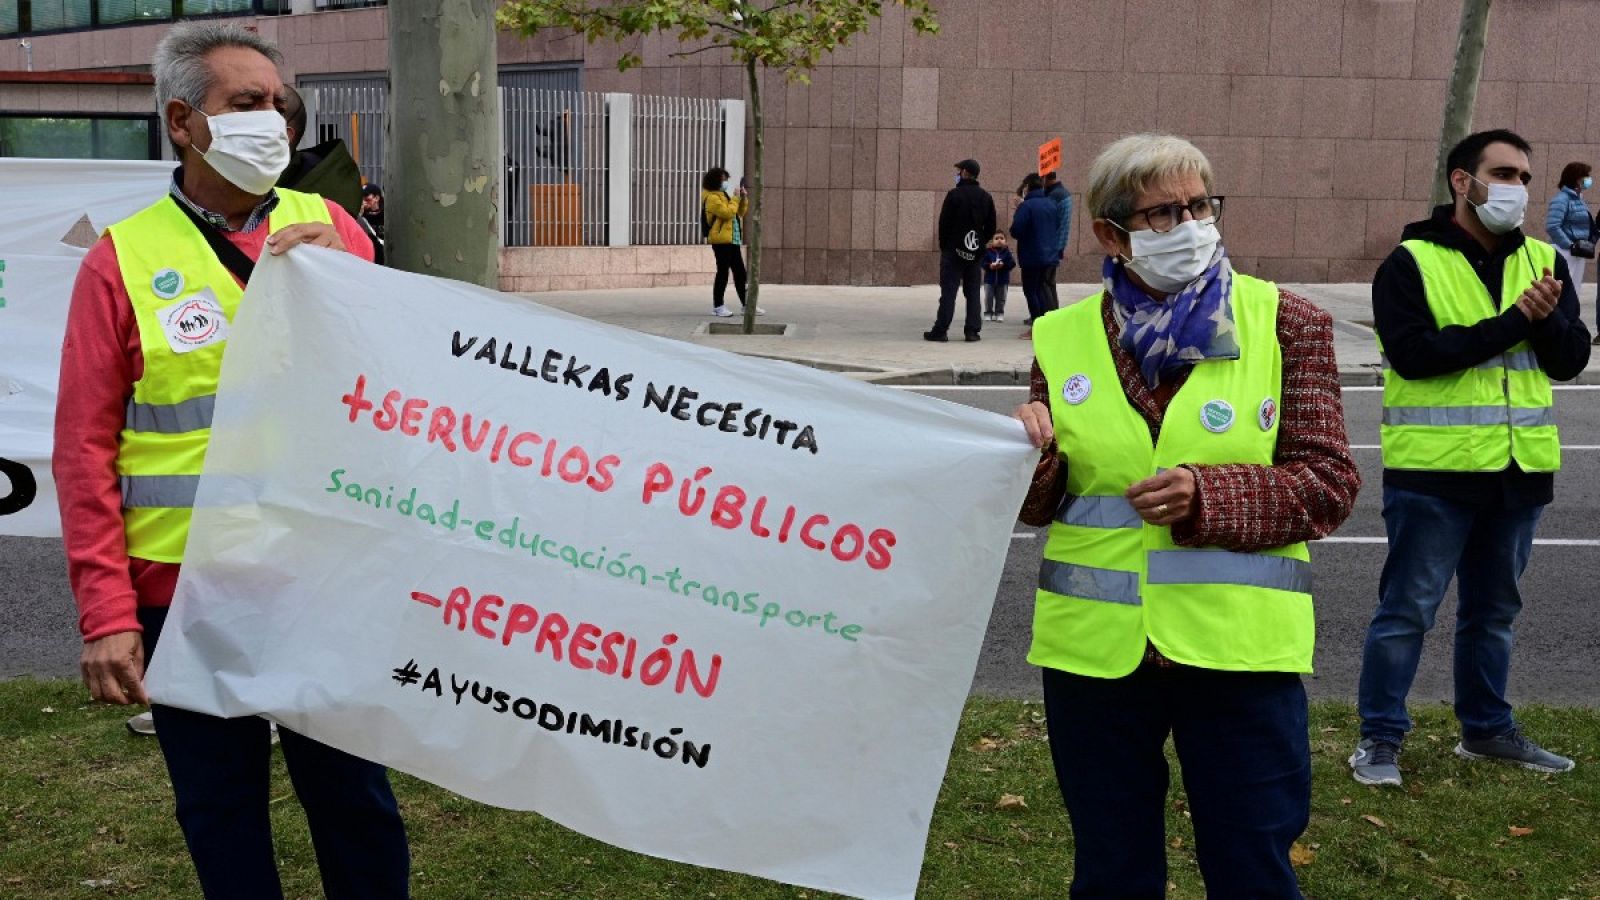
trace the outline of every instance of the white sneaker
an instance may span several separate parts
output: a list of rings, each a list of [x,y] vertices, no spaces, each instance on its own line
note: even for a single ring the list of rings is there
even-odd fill
[[[154,736],[156,731],[151,712],[147,710],[127,720],[126,727],[130,733],[142,736]]]
[[[994,321],[998,323],[1002,323],[1005,321],[1003,314],[995,314]]]
[[[755,315],[759,316],[763,316],[766,314],[763,308],[757,307]],[[743,309],[741,309],[742,314]]]
[[[726,317],[731,317],[735,314],[724,305],[714,307],[712,314],[717,317],[728,318]]]

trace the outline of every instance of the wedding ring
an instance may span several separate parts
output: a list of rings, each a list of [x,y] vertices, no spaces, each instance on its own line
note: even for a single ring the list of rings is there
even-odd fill
[[[1163,503],[1156,506],[1153,511],[1157,517],[1163,517],[1167,515],[1168,509],[1167,504]]]

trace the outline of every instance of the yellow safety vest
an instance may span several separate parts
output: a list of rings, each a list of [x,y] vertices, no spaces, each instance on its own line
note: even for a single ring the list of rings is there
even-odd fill
[[[1304,542],[1253,553],[1176,546],[1169,528],[1146,525],[1123,496],[1128,486],[1178,464],[1273,464],[1279,425],[1282,361],[1276,330],[1278,295],[1274,284],[1234,273],[1233,305],[1241,358],[1197,363],[1170,403],[1154,446],[1146,423],[1124,394],[1102,324],[1102,297],[1098,294],[1034,322],[1035,354],[1047,380],[1056,440],[1067,467],[1067,494],[1048,533],[1036,599],[1029,663],[1094,677],[1119,678],[1137,669],[1149,642],[1171,661],[1217,670],[1311,672],[1314,629],[1309,552]]]
[[[1380,435],[1384,467],[1396,469],[1471,472],[1501,472],[1514,460],[1526,472],[1554,472],[1560,468],[1560,442],[1554,414],[1552,385],[1526,340],[1474,367],[1430,378],[1407,380],[1390,369],[1385,356],[1384,407]],[[1505,260],[1499,307],[1463,253],[1423,240],[1406,240],[1401,245],[1416,259],[1427,301],[1438,327],[1469,326],[1506,310],[1546,269],[1555,270],[1555,247],[1528,237],[1521,248]]]
[[[142,378],[135,382],[120,437],[116,468],[120,477],[127,552],[133,558],[172,563],[182,562],[195,494],[208,443],[217,382],[226,343],[226,329],[235,316],[244,291],[170,195],[109,228],[124,285],[132,302],[144,363]],[[325,201],[318,196],[278,188],[279,203],[264,226],[272,231],[297,223],[332,223]]]

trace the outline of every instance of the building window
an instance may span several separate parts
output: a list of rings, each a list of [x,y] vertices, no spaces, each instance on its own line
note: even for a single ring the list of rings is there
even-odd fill
[[[153,160],[161,158],[157,136],[157,119],[154,115],[130,116],[49,115],[0,113],[0,157],[18,157],[86,159]]]
[[[220,15],[273,14],[286,11],[287,0],[0,0],[0,36],[85,29],[130,24],[169,21],[179,18]]]

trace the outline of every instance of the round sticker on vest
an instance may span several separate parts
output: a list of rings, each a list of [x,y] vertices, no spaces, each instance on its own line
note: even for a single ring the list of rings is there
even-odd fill
[[[185,281],[184,277],[177,271],[171,268],[166,268],[157,272],[154,276],[151,284],[153,292],[159,297],[165,299],[174,299],[183,292]]]
[[[1263,400],[1258,410],[1258,422],[1262,431],[1270,431],[1276,420],[1278,411],[1276,402],[1273,398],[1269,397]]]
[[[1202,425],[1209,431],[1216,433],[1226,432],[1233,424],[1235,415],[1233,407],[1225,400],[1215,399],[1205,403],[1199,412]]]
[[[1080,373],[1072,376],[1066,381],[1063,387],[1063,397],[1066,402],[1072,405],[1078,405],[1085,401],[1091,393],[1092,387],[1090,379],[1085,375]]]
[[[229,322],[221,304],[208,287],[191,296],[180,300],[156,312],[169,346],[174,353],[182,354],[227,341],[229,332]]]

